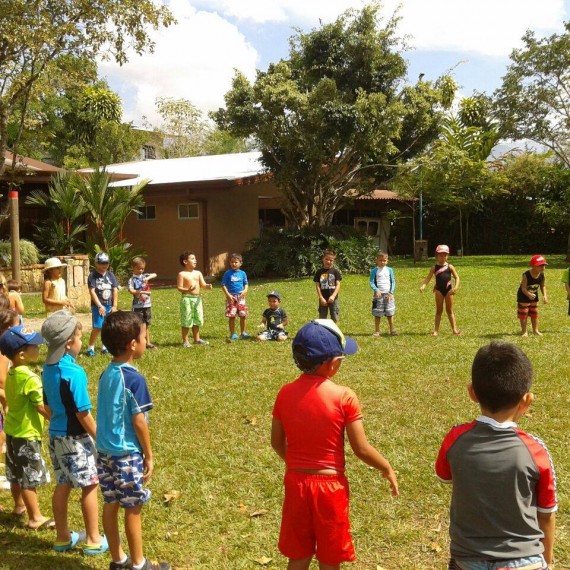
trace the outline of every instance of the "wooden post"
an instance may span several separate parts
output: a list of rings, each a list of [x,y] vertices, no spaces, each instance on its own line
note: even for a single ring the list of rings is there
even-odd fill
[[[8,194],[9,204],[11,237],[12,279],[20,282],[20,247],[19,224],[19,200],[18,191],[11,187]]]

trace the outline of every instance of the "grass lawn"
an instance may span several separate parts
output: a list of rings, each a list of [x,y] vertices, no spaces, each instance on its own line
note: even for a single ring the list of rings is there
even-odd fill
[[[559,280],[564,266],[563,256],[547,256],[546,281],[551,302],[540,307],[542,337],[520,338],[516,312],[515,293],[530,256],[451,259],[457,268],[462,282],[454,308],[463,337],[453,337],[444,314],[439,338],[429,337],[433,324],[434,303],[431,293],[419,294],[419,287],[430,265],[397,260],[391,263],[397,281],[395,322],[399,337],[386,336],[386,322],[381,322],[381,338],[372,338],[371,293],[366,275],[344,277],[340,296],[341,328],[359,342],[360,352],[345,360],[335,380],[356,390],[364,410],[367,435],[398,471],[401,497],[393,500],[386,482],[378,472],[357,461],[347,448],[347,473],[351,482],[351,519],[358,560],[349,569],[442,569],[447,567],[449,487],[438,482],[432,468],[442,438],[453,424],[472,420],[479,412],[466,394],[472,360],[478,347],[498,338],[522,346],[535,367],[535,402],[519,426],[546,441],[557,469],[559,507],[556,551],[557,569],[570,569],[569,495],[570,439],[570,360],[568,356],[570,326],[564,289]],[[161,348],[146,352],[138,365],[147,378],[155,406],[150,418],[156,469],[150,486],[154,497],[143,511],[145,550],[149,557],[169,561],[174,568],[226,569],[285,568],[285,560],[277,550],[284,466],[268,445],[273,401],[280,387],[298,376],[290,355],[290,343],[228,342],[222,290],[218,286],[204,294],[206,321],[201,335],[211,343],[208,347],[181,348],[178,311],[179,295],[175,289],[154,290],[152,338]],[[77,552],[57,555],[51,551],[51,532],[28,532],[6,513],[0,513],[0,569],[65,569],[108,568],[109,556],[93,560]],[[311,279],[250,282],[248,331],[255,334],[270,289],[278,289],[290,319],[290,334],[316,315],[317,298]],[[95,403],[97,380],[109,359],[101,355],[91,359],[78,358],[89,374],[92,398]],[[82,529],[78,492],[73,493],[70,508],[71,528]],[[41,316],[40,294],[23,297],[30,316]],[[39,490],[43,512],[50,513],[51,485]],[[130,308],[129,293],[120,292],[120,307]],[[181,493],[167,504],[162,496],[172,490]],[[5,491],[0,499],[9,512],[11,499]]]

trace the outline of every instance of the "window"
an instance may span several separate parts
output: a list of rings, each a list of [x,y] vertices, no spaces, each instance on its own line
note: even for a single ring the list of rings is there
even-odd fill
[[[156,219],[156,207],[153,205],[147,205],[139,207],[139,212],[137,216],[137,220],[152,220]]]
[[[187,204],[178,204],[178,219],[199,219],[199,203],[189,203]]]

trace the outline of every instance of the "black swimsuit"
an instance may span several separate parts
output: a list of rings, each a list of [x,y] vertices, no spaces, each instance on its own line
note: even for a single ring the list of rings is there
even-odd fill
[[[449,292],[452,288],[451,278],[452,274],[447,263],[443,265],[435,265],[434,268],[435,282],[434,291],[437,290],[445,297]]]

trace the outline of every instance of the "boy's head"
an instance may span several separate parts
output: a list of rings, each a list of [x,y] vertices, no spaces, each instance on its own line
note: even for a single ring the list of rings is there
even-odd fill
[[[316,319],[303,326],[297,333],[292,344],[293,357],[298,368],[305,373],[315,370],[323,363],[336,357],[354,354],[358,348],[356,342],[351,338],[345,337],[339,328],[331,319]]]
[[[96,254],[94,262],[95,262],[95,266],[98,272],[103,274],[108,270],[110,263],[110,259],[108,254],[104,252],[100,252]]]
[[[66,310],[61,310],[51,314],[44,322],[41,329],[41,333],[47,346],[46,364],[56,364],[70,348],[69,343],[74,341],[76,336],[81,334],[82,327],[78,319]]]
[[[269,307],[273,310],[277,308],[279,306],[281,299],[280,294],[276,291],[272,291],[267,295],[268,303]]]
[[[541,255],[534,255],[531,259],[529,265],[532,267],[540,268],[544,269],[545,266],[548,265],[545,258]]]
[[[387,254],[383,252],[379,252],[377,255],[376,260],[378,268],[379,267],[383,267],[387,265],[389,259],[388,254]]]
[[[21,287],[21,285],[19,281],[13,279],[9,279],[7,283],[7,287],[8,291],[19,291]]]
[[[324,252],[323,257],[323,264],[325,268],[329,268],[333,266],[336,259],[336,253],[334,250],[330,249],[326,249]]]
[[[232,253],[230,256],[230,267],[235,270],[239,269],[243,263],[243,259],[240,253]]]
[[[0,352],[12,361],[17,365],[36,361],[39,353],[39,345],[44,343],[42,336],[38,333],[21,325],[9,327],[0,337]]]
[[[0,311],[0,335],[4,333],[9,327],[15,326],[19,324],[19,317],[17,313],[11,309],[1,308]]]
[[[189,264],[191,264],[196,261],[196,257],[194,252],[186,250],[186,251],[182,252],[179,257],[179,261],[182,266],[185,267]]]
[[[144,270],[146,265],[146,263],[145,259],[139,256],[137,256],[132,259],[130,264],[131,266],[132,271],[136,274],[140,274],[145,271]]]
[[[475,356],[472,367],[472,388],[481,407],[493,413],[514,408],[531,389],[533,377],[533,368],[531,362],[521,349],[510,343],[499,341],[495,341],[480,348]]]
[[[145,337],[145,333],[141,316],[137,313],[128,311],[117,311],[108,315],[105,319],[101,331],[101,338],[102,342],[112,355],[116,357],[133,348],[134,354],[134,358],[139,358],[142,354],[146,346]]]

